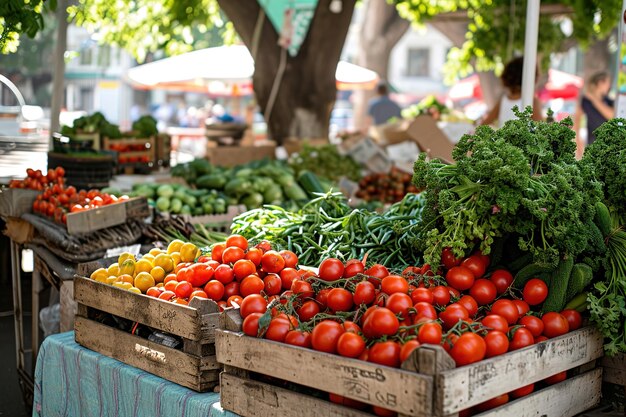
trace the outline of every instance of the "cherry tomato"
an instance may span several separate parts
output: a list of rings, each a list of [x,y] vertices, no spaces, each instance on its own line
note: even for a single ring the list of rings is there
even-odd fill
[[[483,255],[479,255],[475,254],[470,256],[462,261],[461,266],[466,268],[470,270],[473,274],[476,279],[483,277],[486,271],[487,263]]]
[[[397,342],[391,341],[386,341],[384,342],[377,342],[370,347],[368,361],[375,363],[392,367],[400,367],[400,355],[401,347]]]
[[[284,341],[287,344],[308,348],[312,347],[311,337],[311,333],[299,330],[290,330],[286,335]]]
[[[409,286],[407,280],[403,277],[396,275],[390,275],[382,279],[381,288],[383,293],[390,295],[396,293],[401,293],[408,294]]]
[[[398,331],[399,325],[398,319],[392,311],[383,307],[379,307],[371,311],[371,312],[366,318],[364,315],[363,328],[363,332],[366,337],[371,338],[378,338],[386,335],[389,336],[393,335]]]
[[[333,258],[327,258],[320,264],[319,269],[318,275],[322,280],[329,281],[333,281],[337,280],[341,278],[344,272],[344,264],[339,259]]]
[[[543,333],[546,337],[551,338],[557,337],[567,333],[569,330],[569,323],[567,319],[562,315],[558,313],[554,312],[549,312],[543,315],[542,320],[544,324],[544,329]]]
[[[442,321],[445,329],[450,329],[461,320],[466,320],[469,318],[469,314],[466,308],[461,305],[457,303],[453,303],[445,308],[445,310],[439,314],[439,317]]]
[[[496,408],[508,403],[509,399],[509,395],[506,393],[501,395],[479,404],[475,406],[477,410],[481,412]]]
[[[405,361],[415,349],[417,349],[420,345],[419,341],[417,339],[413,339],[406,342],[401,346],[400,355],[400,361],[401,363]]]
[[[246,318],[249,315],[253,313],[264,313],[267,308],[267,302],[264,297],[258,294],[252,294],[245,297],[242,302],[240,308],[240,314],[242,318]]]
[[[523,298],[528,304],[532,306],[540,304],[544,302],[547,297],[548,293],[548,287],[544,281],[537,278],[533,278],[528,281],[525,285],[523,289]]]
[[[249,336],[256,337],[258,336],[259,328],[258,324],[259,320],[262,315],[261,313],[251,313],[244,319],[242,325],[242,329],[245,334]]]
[[[462,291],[470,289],[474,283],[475,278],[473,272],[469,269],[465,267],[461,266],[457,266],[450,269],[446,274],[446,282],[452,287],[460,291]]]
[[[395,314],[401,314],[401,317],[405,319],[409,317],[409,310],[413,307],[413,303],[410,296],[404,293],[397,292],[390,295],[387,299],[385,306],[389,309]]]
[[[338,323],[331,320],[324,320],[316,325],[313,329],[311,336],[312,338],[312,345],[313,349],[329,353],[335,353],[337,348],[337,344],[340,337],[345,331],[343,327]]]
[[[478,279],[470,289],[470,294],[476,301],[480,306],[484,305],[491,304],[495,299],[497,295],[497,290],[496,286],[492,281],[485,279]]]
[[[328,307],[332,310],[337,312],[350,311],[353,305],[353,297],[351,292],[343,288],[333,288],[328,294],[326,303]]]
[[[433,305],[425,302],[420,302],[414,305],[414,309],[416,310],[416,320],[422,318],[427,318],[433,320],[437,319],[438,317],[437,313]]]
[[[286,337],[287,333],[291,330],[292,324],[289,319],[281,317],[276,317],[271,320],[269,325],[265,333],[264,337],[267,339],[280,342],[284,342]]]
[[[504,333],[507,333],[509,329],[508,323],[506,319],[496,314],[490,314],[482,319],[482,324],[486,327],[491,329],[500,331]]]
[[[519,311],[517,307],[513,301],[506,299],[500,299],[495,301],[491,309],[491,313],[496,314],[506,319],[509,325],[515,324],[519,318]]]
[[[366,347],[365,342],[361,336],[355,333],[351,332],[344,332],[339,338],[337,342],[337,353],[340,355],[345,357],[356,358],[362,354]]]
[[[454,359],[457,366],[461,366],[477,362],[484,359],[487,347],[484,339],[476,334],[474,333],[463,333],[454,344],[450,352],[451,357]]]
[[[250,275],[242,280],[240,284],[240,293],[243,298],[251,294],[259,294],[264,290],[265,285],[262,279],[255,275]]]
[[[526,396],[530,394],[534,391],[534,383],[527,385],[519,388],[509,393],[510,397],[516,399],[516,398],[520,398]]]
[[[563,381],[567,378],[567,371],[563,371],[559,373],[545,379],[542,381],[548,385],[553,385]]]
[[[419,329],[418,332],[418,341],[422,344],[440,344],[442,340],[442,328],[440,324],[436,322],[431,322],[423,324]]]
[[[534,338],[529,330],[525,328],[518,328],[514,333],[509,345],[509,351],[517,350],[534,344]]]
[[[320,312],[320,306],[314,301],[310,300],[304,302],[301,307],[297,309],[297,314],[301,322],[307,322],[313,318],[317,314]]]
[[[385,266],[378,264],[376,264],[371,267],[365,271],[365,275],[369,276],[368,280],[377,288],[379,288],[383,279],[388,276],[389,276],[389,272]]]
[[[363,281],[356,284],[353,296],[353,300],[354,304],[358,306],[362,304],[369,305],[374,302],[376,295],[375,287],[371,282],[367,281]]]
[[[497,330],[493,330],[488,332],[488,333],[484,338],[487,348],[485,357],[488,358],[506,353],[509,347],[509,340],[506,334]]]
[[[449,290],[444,286],[437,286],[432,288],[433,300],[434,305],[439,306],[443,306],[447,305],[450,301],[451,296]]]
[[[343,278],[350,278],[355,276],[358,274],[363,274],[365,269],[363,264],[361,261],[353,259],[353,260],[348,261],[345,267],[343,274]]]
[[[478,306],[477,302],[472,296],[468,295],[465,295],[461,297],[457,303],[461,305],[466,308],[467,312],[468,310],[469,317],[473,317],[477,314],[478,310]]]
[[[579,329],[582,325],[582,318],[580,314],[575,310],[567,309],[569,310],[563,310],[560,314],[565,317],[568,322],[569,326],[569,331],[573,331]]]
[[[443,249],[441,258],[443,264],[445,268],[449,270],[450,269],[461,264],[462,258],[456,258],[453,253],[452,249],[448,247],[447,247]]]
[[[415,305],[419,302],[426,302],[430,304],[434,303],[434,296],[432,292],[428,289],[424,288],[417,288],[412,291],[410,295],[412,300]]]
[[[524,315],[517,323],[521,325],[528,329],[535,338],[539,336],[543,333],[544,327],[543,321],[539,318],[531,315]]]
[[[315,299],[320,305],[321,309],[325,309],[327,306],[327,296],[331,289],[330,288],[326,288],[319,291],[315,297]]]
[[[269,273],[280,273],[281,270],[285,268],[285,261],[283,257],[277,252],[272,250],[269,250],[263,254],[261,259],[261,263],[263,270]]]
[[[296,267],[298,263],[298,259],[297,255],[293,252],[288,250],[283,250],[279,252],[279,255],[284,259],[285,263],[284,267],[294,268]]]
[[[496,287],[497,293],[499,295],[503,294],[510,286],[513,282],[514,278],[510,272],[503,269],[499,269],[494,271],[491,275],[489,279],[493,282]]]
[[[299,279],[293,281],[292,284],[291,291],[295,294],[297,294],[300,300],[304,300],[308,298],[312,298],[314,296],[314,292],[312,287],[310,283],[303,280]],[[350,299],[351,302],[351,296]]]

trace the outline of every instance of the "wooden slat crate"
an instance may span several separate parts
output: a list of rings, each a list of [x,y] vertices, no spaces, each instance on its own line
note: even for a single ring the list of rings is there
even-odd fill
[[[216,360],[214,341],[214,332],[219,324],[219,311],[216,303],[203,299],[194,299],[186,306],[127,291],[83,277],[77,276],[74,282],[74,298],[78,305],[78,311],[75,321],[75,341],[85,347],[178,384],[200,392],[211,390],[218,385],[220,366]],[[183,341],[182,351],[171,348],[96,321],[94,317],[100,312],[108,313],[146,326],[159,331],[180,337]]]
[[[606,382],[618,385],[626,386],[626,354],[621,353],[616,355],[612,357],[605,356],[600,362],[600,364],[603,368],[603,380]]]
[[[155,165],[157,158],[156,139],[155,137],[143,138],[126,138],[112,139],[105,137],[103,140],[103,148],[107,150],[111,150],[118,153],[118,163],[123,166],[130,166],[142,163],[147,166],[151,166]],[[142,146],[142,150],[137,150],[121,151],[117,149],[116,145],[127,145]],[[134,157],[138,158],[147,157],[148,161],[128,161],[122,162],[122,158],[132,158]]]
[[[27,189],[11,188],[0,188],[0,215],[10,217],[20,217],[22,214],[32,212],[32,205],[40,191]]]
[[[156,138],[156,157],[155,161],[156,165],[166,167],[170,167],[171,141],[171,137],[166,134],[159,134]]]
[[[72,213],[67,214],[67,229],[69,234],[80,234],[87,233],[122,224],[132,218],[144,218],[150,215],[149,207],[146,199],[142,197],[136,197],[123,202],[108,205],[80,212]]]
[[[261,339],[248,337],[239,332],[231,330],[216,330],[217,361],[225,365],[221,380],[221,404],[223,408],[246,417],[337,415],[355,417],[369,415],[271,382],[256,374],[268,376],[325,392],[331,392],[356,400],[396,411],[402,416],[457,416],[459,411],[561,372],[584,365],[592,370],[480,415],[489,416],[527,416],[568,417],[587,410],[600,402],[601,369],[594,369],[596,359],[602,355],[602,338],[594,329],[584,328],[558,338],[460,368],[455,368],[453,360],[441,347],[429,345],[417,349],[403,364],[401,370]],[[236,329],[237,319],[226,313],[227,322],[220,325],[221,329]]]

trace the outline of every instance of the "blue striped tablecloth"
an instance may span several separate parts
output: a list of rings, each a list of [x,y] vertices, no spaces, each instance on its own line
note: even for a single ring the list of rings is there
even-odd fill
[[[236,417],[236,414],[225,411],[219,405],[219,393],[198,393],[80,346],[74,340],[74,332],[67,332],[47,337],[40,348],[36,366],[33,417],[170,417]]]

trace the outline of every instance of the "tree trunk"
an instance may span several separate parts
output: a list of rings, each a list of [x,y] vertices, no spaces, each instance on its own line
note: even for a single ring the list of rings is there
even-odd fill
[[[255,58],[255,72],[253,78],[253,88],[258,102],[267,122],[270,137],[280,144],[289,137],[308,138],[328,137],[330,114],[336,98],[336,69],[349,27],[356,0],[343,0],[341,13],[332,13],[329,8],[331,0],[319,0],[310,28],[297,56],[292,57],[278,46],[279,35],[274,29],[267,17],[264,17]],[[219,5],[233,23],[238,35],[254,54],[254,33],[258,16],[261,9],[257,1],[243,0],[218,0]],[[279,87],[272,108],[268,110],[268,104],[275,81]],[[280,77],[281,60],[284,60],[284,73]]]
[[[382,80],[387,80],[390,56],[393,48],[406,32],[410,26],[410,22],[400,17],[394,4],[389,4],[386,0],[368,0],[365,6],[365,13],[360,30],[357,64],[376,72]],[[368,101],[373,97],[375,91],[367,90],[359,90],[354,92],[354,122],[357,129],[365,128],[367,105]]]

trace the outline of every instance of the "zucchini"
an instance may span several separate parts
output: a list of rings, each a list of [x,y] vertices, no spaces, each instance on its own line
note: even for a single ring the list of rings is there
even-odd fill
[[[211,174],[207,175],[204,175],[196,179],[196,186],[200,188],[211,189],[222,189],[226,184],[228,180],[227,177],[221,174]]]
[[[322,194],[326,192],[326,191],[321,184],[317,176],[312,172],[307,170],[303,170],[298,176],[298,182],[303,189],[312,197],[314,197],[316,192]]]
[[[565,303],[565,299],[570,277],[574,264],[574,259],[571,255],[566,258],[560,260],[558,266],[553,272],[550,279],[548,295],[543,305],[542,310],[543,312],[556,311],[561,311]]]
[[[599,201],[595,203],[595,211],[596,209],[595,218],[595,222],[598,227],[602,233],[604,238],[610,234],[612,228],[611,225],[612,225],[610,213],[608,207],[602,202]]]
[[[305,192],[297,183],[293,182],[293,183],[287,186],[283,186],[283,190],[286,197],[292,200],[297,201],[307,200],[308,198]]]
[[[592,268],[588,265],[584,263],[578,263],[573,266],[568,285],[566,295],[566,301],[573,299],[576,295],[583,291],[586,286],[590,284],[593,278],[593,273]]]
[[[513,286],[517,288],[522,289],[526,283],[528,281],[532,278],[535,278],[542,274],[550,272],[554,269],[551,265],[539,263],[531,263],[520,269],[515,276]]]

